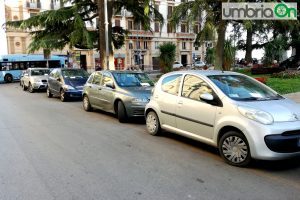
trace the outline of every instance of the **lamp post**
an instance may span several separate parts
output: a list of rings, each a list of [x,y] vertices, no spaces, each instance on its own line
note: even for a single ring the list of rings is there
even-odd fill
[[[105,23],[105,32],[106,48],[106,65],[108,66],[106,66],[109,71],[109,48],[108,33],[108,17],[107,4],[107,0],[104,0],[104,9],[105,21],[104,25]]]
[[[131,40],[129,40],[130,52],[130,68],[132,68],[132,63],[133,55],[132,51],[133,53],[133,47],[132,49],[133,43],[133,41]]]

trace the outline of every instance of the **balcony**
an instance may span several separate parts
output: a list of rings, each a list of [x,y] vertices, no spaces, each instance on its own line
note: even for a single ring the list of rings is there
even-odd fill
[[[41,2],[26,2],[25,6],[27,9],[34,10],[40,10],[41,8]]]
[[[176,33],[176,38],[179,39],[183,39],[194,40],[195,38],[195,34],[193,33]]]

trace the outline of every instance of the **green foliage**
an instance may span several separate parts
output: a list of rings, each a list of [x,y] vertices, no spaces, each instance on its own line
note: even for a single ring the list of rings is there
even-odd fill
[[[299,79],[300,77],[300,72],[298,71],[282,71],[284,72],[276,73],[272,74],[271,77],[274,78],[289,79]]]
[[[159,46],[160,54],[160,58],[159,56],[160,62],[160,66],[162,73],[166,73],[172,71],[173,64],[175,60],[176,49],[176,45],[170,42],[167,42]]]
[[[205,62],[208,64],[213,64],[215,59],[215,48],[208,48],[206,51]]]
[[[285,94],[297,92],[300,92],[300,78],[287,79],[277,78],[269,78],[267,82],[267,85],[273,89],[281,94]]]
[[[235,51],[236,51],[234,47],[232,46],[232,42],[231,40],[227,40],[225,41],[224,50],[224,70],[230,70],[231,67],[235,60]]]
[[[263,62],[264,66],[269,66],[272,64],[273,60],[277,60],[277,61],[281,60],[282,56],[283,51],[284,52],[288,45],[287,43],[287,39],[286,38],[282,36],[275,37],[272,41],[265,45],[265,49],[264,47],[265,53],[263,58]]]

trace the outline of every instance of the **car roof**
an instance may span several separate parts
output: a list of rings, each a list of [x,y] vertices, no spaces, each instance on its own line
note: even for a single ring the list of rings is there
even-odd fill
[[[215,70],[182,70],[184,71],[179,71],[171,72],[164,75],[179,74],[190,74],[206,76],[217,75],[244,75],[236,72],[227,71]]]
[[[30,70],[51,70],[48,68],[27,68]]]
[[[137,73],[135,74],[141,73],[145,73],[142,71],[138,71],[124,70],[103,70],[101,71],[96,71],[99,72],[103,72],[118,73],[125,73],[123,74],[128,73]]]

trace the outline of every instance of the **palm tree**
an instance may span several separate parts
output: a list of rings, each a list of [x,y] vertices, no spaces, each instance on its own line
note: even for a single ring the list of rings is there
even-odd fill
[[[223,58],[225,39],[226,28],[228,22],[221,19],[221,4],[226,0],[196,0],[194,1],[189,1],[176,6],[172,15],[171,22],[174,26],[180,23],[184,19],[190,24],[194,24],[197,19],[200,19],[200,24],[203,23],[203,27],[197,35],[195,42],[199,44],[205,40],[215,40],[217,34],[216,55],[215,66],[217,69],[221,69],[223,65]]]
[[[162,73],[166,73],[172,71],[173,64],[175,60],[176,50],[176,45],[170,42],[168,42],[159,46],[160,54],[160,58],[159,56],[160,62],[160,66]]]

